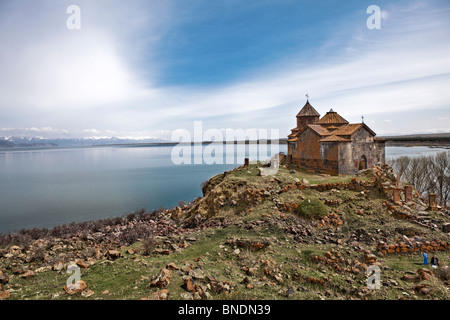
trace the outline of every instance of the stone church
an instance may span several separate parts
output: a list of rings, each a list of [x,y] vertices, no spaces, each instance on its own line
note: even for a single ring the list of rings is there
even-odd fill
[[[342,174],[353,174],[358,171],[364,169],[369,168],[376,164],[385,162],[385,140],[376,137],[376,135],[364,122],[351,124],[336,112],[331,109],[322,118],[308,101],[296,116],[297,122],[296,128],[292,129],[287,141],[288,147],[287,162],[293,164],[297,165],[311,171],[335,175]]]

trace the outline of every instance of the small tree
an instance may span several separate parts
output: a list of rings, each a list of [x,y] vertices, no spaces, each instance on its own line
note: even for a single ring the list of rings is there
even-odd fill
[[[440,206],[448,206],[450,199],[450,152],[442,152],[431,156],[423,156],[411,158],[406,156],[401,157],[388,161],[392,167],[396,172],[400,180],[414,185],[418,192],[424,196],[426,196],[431,193],[436,193],[438,196]]]
[[[442,152],[435,155],[431,160],[432,165],[430,172],[432,174],[436,190],[439,197],[439,201],[440,205],[444,205],[445,206],[447,202],[449,197],[450,189],[448,184],[450,177],[450,152]]]

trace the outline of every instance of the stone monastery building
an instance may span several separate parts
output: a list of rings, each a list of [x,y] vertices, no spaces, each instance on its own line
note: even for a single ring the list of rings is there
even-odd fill
[[[332,109],[320,118],[320,115],[307,100],[307,102],[297,115],[297,125],[288,137],[288,147],[287,162],[317,172],[326,173],[335,175],[342,174],[353,174],[360,170],[369,168],[376,164],[385,162],[385,140],[376,137],[376,135],[364,122],[360,123],[351,124]]]

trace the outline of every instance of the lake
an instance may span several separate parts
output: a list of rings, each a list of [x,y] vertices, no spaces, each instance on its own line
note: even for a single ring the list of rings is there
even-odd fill
[[[287,145],[278,145],[268,146],[268,150],[237,146],[226,153],[222,145],[217,145],[213,149],[206,147],[184,149],[181,153],[172,146],[118,146],[110,147],[37,149],[15,150],[0,150],[0,233],[14,232],[23,228],[51,228],[57,225],[120,216],[144,208],[148,211],[176,206],[179,201],[191,201],[196,197],[202,196],[201,184],[213,176],[243,164],[245,158],[264,160],[281,151],[286,153]],[[386,147],[386,158],[393,158],[403,155],[429,154],[445,150],[438,148],[416,147]],[[191,151],[192,164],[178,164],[180,159],[188,159]],[[195,159],[200,159],[200,163],[195,165]]]

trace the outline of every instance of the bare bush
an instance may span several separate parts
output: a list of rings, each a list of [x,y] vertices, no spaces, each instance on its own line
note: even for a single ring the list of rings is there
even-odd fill
[[[435,191],[439,196],[439,201],[440,205],[446,205],[449,199],[450,191],[450,187],[449,183],[450,177],[450,152],[443,152],[435,155],[432,160],[431,172],[433,177],[434,187]]]
[[[46,250],[44,247],[38,247],[34,252],[30,260],[32,262],[42,262],[45,260],[45,256]]]
[[[142,242],[143,246],[143,250],[142,254],[145,255],[150,255],[153,251],[157,244],[157,242],[153,237],[149,237]]]
[[[389,161],[389,165],[394,169],[398,176],[399,180],[413,185],[422,196],[428,196],[428,194],[433,193],[437,194],[438,203],[442,206],[449,206],[450,202],[450,152],[441,152],[431,156],[410,157],[404,156]]]

